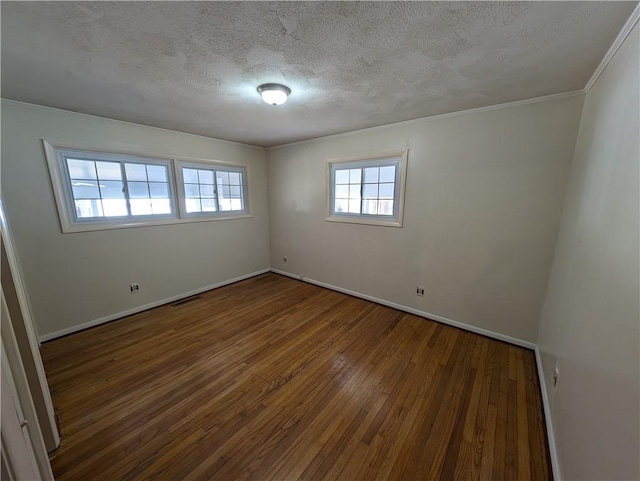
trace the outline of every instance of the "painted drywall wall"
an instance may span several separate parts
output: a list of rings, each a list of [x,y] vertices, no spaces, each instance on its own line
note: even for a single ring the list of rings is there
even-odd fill
[[[548,393],[562,480],[639,479],[640,427],[639,411],[640,403],[640,306],[639,257],[640,95],[640,33],[637,25],[586,97],[549,286],[540,326],[539,346]],[[560,374],[556,391],[552,386],[552,376],[557,361]]]
[[[583,95],[490,111],[426,119],[415,122],[268,149],[268,168],[271,248],[271,267],[526,341],[536,341],[540,309],[545,293],[570,165],[577,135]],[[409,152],[403,228],[399,228],[326,222],[326,159],[402,150],[408,147]],[[418,283],[427,289],[423,298],[415,296]]]
[[[266,161],[264,149],[202,137],[8,101],[2,101],[2,192],[7,217],[22,270],[36,329],[41,336],[234,278],[269,267]],[[131,151],[239,162],[250,166],[250,191],[253,218],[142,227],[67,234],[61,232],[41,139],[86,149]],[[128,285],[132,282],[140,283],[140,292],[131,295]]]

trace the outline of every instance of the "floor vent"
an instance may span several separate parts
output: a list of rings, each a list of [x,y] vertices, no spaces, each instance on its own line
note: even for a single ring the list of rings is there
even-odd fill
[[[171,304],[171,306],[176,307],[180,306],[187,303],[200,299],[200,295],[196,295],[186,298],[182,299]]]

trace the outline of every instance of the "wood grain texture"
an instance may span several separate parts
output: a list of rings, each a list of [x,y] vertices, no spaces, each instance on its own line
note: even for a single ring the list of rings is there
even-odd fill
[[[202,294],[198,298],[177,306],[166,305],[43,344],[42,352],[62,435],[61,445],[51,458],[56,480],[229,480],[252,479],[259,480],[477,479],[551,479],[543,414],[533,352],[346,295],[274,274],[266,274]]]

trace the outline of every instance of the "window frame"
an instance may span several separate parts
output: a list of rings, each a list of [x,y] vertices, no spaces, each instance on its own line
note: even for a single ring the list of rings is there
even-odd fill
[[[327,196],[325,221],[395,227],[403,227],[404,215],[404,204],[408,151],[401,151],[354,157],[329,159],[326,162]],[[394,216],[357,213],[335,212],[335,170],[351,169],[352,168],[385,167],[392,165],[396,166],[394,194]],[[363,178],[360,185],[364,185]]]
[[[244,218],[252,218],[249,192],[250,186],[250,170],[249,165],[233,162],[215,161],[207,159],[168,156],[138,152],[93,149],[54,143],[42,139],[44,150],[62,233],[69,233],[185,223]],[[171,208],[173,213],[138,216],[126,216],[77,219],[76,214],[73,192],[64,154],[73,152],[86,156],[88,160],[127,163],[143,163],[149,165],[166,165]],[[218,215],[185,215],[183,192],[181,190],[178,178],[178,165],[182,162],[203,166],[218,165],[244,169],[243,187],[245,203],[245,210],[240,215],[238,211],[230,211],[230,215],[221,215],[217,212],[212,213]]]
[[[209,161],[189,159],[176,159],[175,164],[175,176],[178,192],[178,200],[180,211],[180,216],[185,219],[198,220],[230,219],[251,217],[248,187],[248,183],[249,170],[248,166],[228,162],[216,161]],[[214,185],[217,210],[204,212],[187,212],[183,173],[182,168],[188,168],[213,171],[214,175]],[[220,206],[217,181],[214,173],[218,171],[231,172],[239,172],[242,177],[242,186],[244,210],[223,211],[219,210]]]

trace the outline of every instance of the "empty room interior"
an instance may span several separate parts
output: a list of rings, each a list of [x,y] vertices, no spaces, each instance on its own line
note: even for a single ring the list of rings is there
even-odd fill
[[[638,2],[0,2],[1,30],[2,480],[85,480],[639,480],[640,471],[640,9]]]

